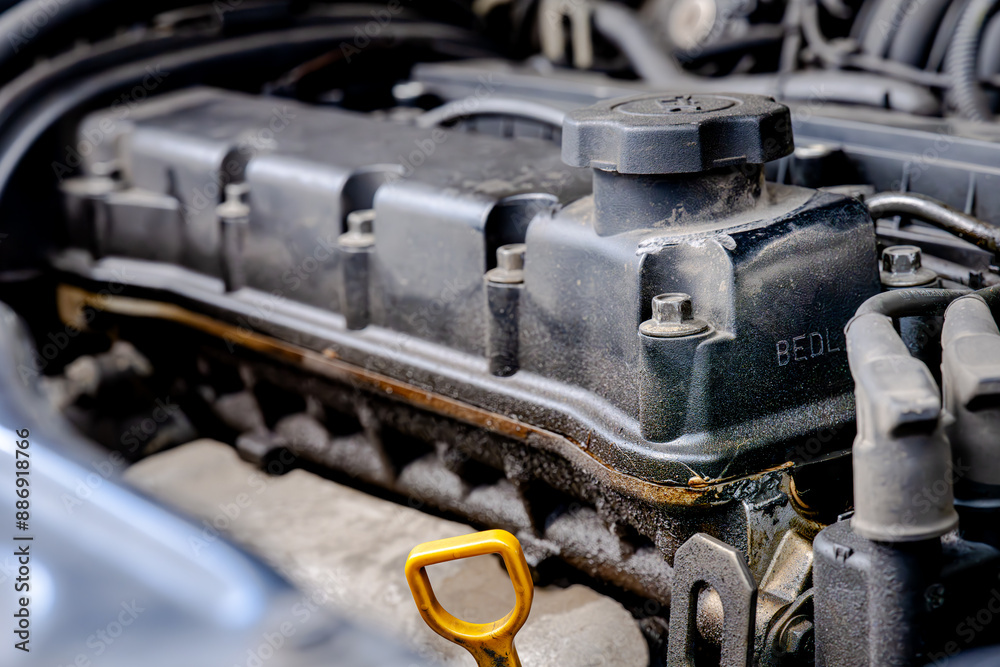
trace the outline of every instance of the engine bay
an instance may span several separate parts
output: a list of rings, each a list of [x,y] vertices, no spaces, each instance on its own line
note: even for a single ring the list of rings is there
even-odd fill
[[[13,73],[0,92],[0,253],[8,386],[13,421],[28,419],[40,446],[69,457],[76,438],[138,490],[207,523],[237,496],[240,475],[259,476],[270,500],[247,509],[257,523],[216,530],[264,560],[300,562],[285,578],[305,586],[330,567],[343,581],[334,609],[372,617],[429,664],[469,664],[469,656],[423,642],[398,561],[406,525],[456,538],[464,530],[508,531],[525,566],[503,557],[511,582],[521,573],[540,600],[524,628],[524,664],[719,665],[988,665],[1000,659],[993,620],[1000,566],[999,268],[1000,127],[994,122],[1000,27],[991,2],[649,0],[629,3],[566,0],[418,3],[233,2],[131,10],[131,27],[113,33],[100,11],[75,27],[55,17],[41,33],[90,35],[68,51],[26,39],[43,57]],[[476,591],[491,575],[470,569],[455,590]],[[361,583],[382,591],[376,603],[362,600]],[[372,573],[366,560],[395,564]]]

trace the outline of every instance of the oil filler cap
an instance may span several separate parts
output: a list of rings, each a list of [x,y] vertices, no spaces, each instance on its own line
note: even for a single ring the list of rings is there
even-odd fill
[[[564,121],[562,139],[562,158],[568,165],[636,175],[649,174],[695,173],[722,167],[764,163],[789,155],[793,149],[791,118],[788,108],[769,97],[745,94],[679,94],[668,93],[609,100],[570,112]]]

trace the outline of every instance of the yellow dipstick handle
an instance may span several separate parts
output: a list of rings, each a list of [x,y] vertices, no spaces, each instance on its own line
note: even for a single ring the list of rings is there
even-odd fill
[[[516,633],[526,621],[530,611],[533,595],[533,584],[527,564],[518,540],[509,531],[491,530],[420,544],[409,553],[405,568],[405,575],[420,614],[430,628],[443,637],[467,649],[474,657],[480,667],[521,667],[513,642]],[[502,619],[489,623],[471,623],[457,618],[445,610],[435,597],[425,569],[429,565],[489,554],[499,554],[504,562],[516,595],[514,607]]]

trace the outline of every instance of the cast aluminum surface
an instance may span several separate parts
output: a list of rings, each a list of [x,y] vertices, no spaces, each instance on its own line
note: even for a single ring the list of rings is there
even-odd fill
[[[247,288],[228,293],[183,295],[249,330],[261,330],[318,350],[334,349],[340,358],[565,435],[607,465],[648,480],[675,484],[743,475],[785,463],[796,445],[825,429],[843,430],[852,420],[850,381],[839,331],[857,305],[877,289],[870,224],[861,204],[842,196],[783,186],[760,188],[732,216],[702,215],[675,229],[637,219],[628,233],[607,233],[595,225],[588,171],[561,165],[558,149],[545,140],[507,140],[437,128],[423,129],[355,113],[311,108],[208,90],[194,90],[142,105],[115,142],[107,142],[90,158],[89,169],[111,160],[122,166],[118,189],[88,199],[74,183],[66,188],[77,244],[100,256],[126,256],[180,265],[208,275],[221,275],[224,255],[212,199],[225,181],[245,182],[250,213],[241,264]],[[525,242],[524,281],[517,312],[519,370],[505,378],[489,374],[484,366],[490,319],[484,278],[500,245]],[[669,290],[692,294],[696,315],[715,327],[695,345],[650,347],[637,330],[650,316],[650,297]],[[364,258],[368,300],[359,321],[341,286],[357,276],[336,246],[350,211],[374,209],[374,244]],[[252,294],[273,296],[273,305],[251,318],[240,318],[238,302]],[[710,177],[705,186],[685,185],[691,211],[718,186]],[[175,202],[154,209],[122,205],[122,199]],[[83,123],[82,136],[103,121],[100,112]],[[687,386],[685,394],[662,394],[661,386]],[[780,261],[791,253],[804,259],[791,268]],[[293,320],[279,322],[278,311],[296,311]],[[180,283],[165,290],[175,299],[183,292]],[[448,262],[419,259],[446,255]],[[71,270],[88,275],[86,264]]]

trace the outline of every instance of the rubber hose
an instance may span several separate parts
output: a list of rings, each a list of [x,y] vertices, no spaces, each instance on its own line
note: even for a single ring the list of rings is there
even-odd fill
[[[653,83],[670,85],[677,84],[690,77],[672,57],[664,52],[656,43],[638,16],[629,8],[621,5],[604,2],[597,5],[594,10],[593,19],[596,30],[625,54],[636,73],[642,78]]]
[[[863,52],[880,58],[886,56],[893,40],[899,31],[904,18],[910,11],[913,0],[877,0],[869,20],[863,28],[860,42]]]
[[[626,7],[604,3],[595,9],[595,24],[606,37],[617,44],[630,60],[636,72],[655,85],[680,87],[689,92],[743,92],[768,95],[790,101],[803,100],[816,101],[816,90],[822,90],[826,96],[823,101],[885,107],[918,115],[932,115],[938,113],[940,106],[937,97],[923,85],[900,80],[891,76],[859,72],[825,71],[791,72],[780,74],[754,74],[716,78],[695,76],[681,69],[673,60],[651,48],[647,38],[637,37],[647,32],[636,14]],[[807,10],[816,11],[815,0],[800,0]]]
[[[987,24],[983,34],[979,50],[978,65],[980,79],[986,79],[1000,72],[1000,14],[995,14]]]
[[[65,0],[57,3],[50,0],[23,0],[0,15],[0,33],[9,37],[5,40],[5,47],[0,53],[0,64],[4,63],[29,44],[36,41],[52,30],[100,7],[111,4],[118,0]]]
[[[889,291],[870,297],[860,306],[852,320],[867,314],[875,313],[893,318],[923,315],[942,315],[953,300],[974,292],[969,289],[960,289],[952,290],[925,288],[915,288]],[[845,329],[851,327],[849,322]]]
[[[946,69],[951,81],[949,96],[956,107],[960,116],[970,120],[982,122],[992,119],[993,115],[988,100],[979,84],[978,75],[978,58],[980,39],[986,24],[1000,4],[1000,0],[971,0],[963,12],[960,19],[946,57]]]
[[[949,6],[950,0],[924,0],[913,7],[912,11],[905,15],[892,41],[888,55],[889,59],[916,67],[924,67],[932,47],[933,39]]]
[[[6,195],[16,168],[43,135],[68,113],[83,106],[90,100],[115,90],[140,83],[150,68],[161,68],[170,73],[170,83],[186,74],[203,79],[203,71],[211,70],[210,65],[232,67],[249,54],[276,54],[270,57],[296,57],[301,52],[318,54],[352,35],[349,25],[314,25],[203,43],[196,42],[192,47],[168,53],[161,53],[80,78],[70,77],[64,84],[50,88],[47,80],[57,74],[51,66],[32,70],[0,89],[0,204]],[[394,26],[383,33],[389,39],[433,39],[437,30],[440,38],[455,37],[459,30],[420,23]],[[77,69],[77,61],[71,60],[63,66],[70,71]],[[69,60],[74,54],[65,54],[64,59]]]
[[[944,60],[953,35],[964,8],[968,5],[969,0],[952,0],[948,5],[936,34],[927,60],[926,69],[930,71],[940,71],[944,66]]]
[[[982,289],[975,292],[975,294],[982,298],[988,305],[995,319],[1000,318],[1000,285],[997,285]]]

